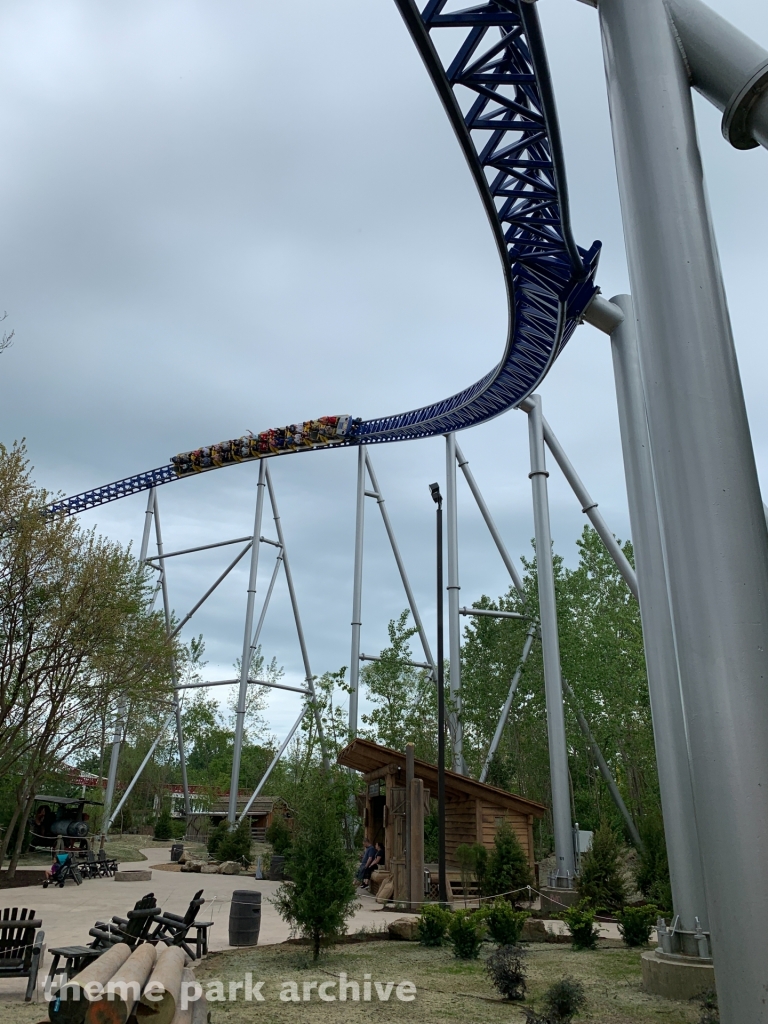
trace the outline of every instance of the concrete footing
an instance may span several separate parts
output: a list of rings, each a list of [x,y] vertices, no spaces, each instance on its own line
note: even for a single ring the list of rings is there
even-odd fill
[[[642,988],[646,992],[677,1000],[688,1000],[715,988],[713,961],[679,955],[671,955],[655,950],[642,953]]]
[[[542,911],[552,913],[556,913],[560,912],[564,909],[573,905],[579,901],[580,897],[577,889],[573,888],[572,889],[548,887],[544,887],[540,890],[541,898],[540,906]]]

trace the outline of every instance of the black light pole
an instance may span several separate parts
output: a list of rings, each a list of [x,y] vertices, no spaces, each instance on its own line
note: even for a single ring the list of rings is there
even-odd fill
[[[443,627],[443,552],[442,529],[442,499],[438,483],[432,483],[430,487],[430,493],[437,506],[436,514],[437,564],[437,678],[438,710],[438,862],[439,900],[441,904],[448,905],[447,890],[445,838],[446,826],[445,807],[445,725]]]

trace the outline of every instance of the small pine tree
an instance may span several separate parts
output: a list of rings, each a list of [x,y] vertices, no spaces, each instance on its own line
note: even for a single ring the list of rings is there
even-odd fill
[[[594,834],[591,849],[583,858],[581,872],[578,883],[580,897],[589,901],[595,908],[611,910],[620,909],[626,900],[626,887],[621,873],[620,852],[619,845],[611,826],[607,822],[601,824]]]
[[[266,841],[271,844],[273,852],[277,856],[284,856],[290,850],[292,841],[292,834],[285,820],[281,814],[276,814],[273,818],[272,822],[266,830],[265,837]]]
[[[172,839],[173,835],[173,828],[169,810],[165,807],[155,821],[154,828],[153,838],[158,841],[166,841]]]
[[[324,773],[308,785],[297,815],[288,865],[293,881],[282,885],[275,894],[274,904],[282,917],[313,942],[313,959],[317,960],[321,947],[346,931],[346,919],[351,913],[356,901],[353,866],[344,842],[343,819],[346,807],[329,778]]]
[[[527,856],[514,832],[508,822],[504,821],[498,829],[494,841],[494,848],[488,856],[485,865],[481,864],[482,858],[478,858],[476,869],[483,897],[491,897],[503,894],[510,894],[531,884],[531,874]],[[514,897],[506,896],[513,902]]]
[[[216,855],[220,861],[237,861],[247,866],[251,861],[251,825],[250,820],[247,816],[243,816],[235,828],[231,830],[227,830],[218,844]]]
[[[210,856],[217,857],[220,845],[229,832],[229,823],[225,820],[217,825],[210,834],[207,841],[207,850]]]

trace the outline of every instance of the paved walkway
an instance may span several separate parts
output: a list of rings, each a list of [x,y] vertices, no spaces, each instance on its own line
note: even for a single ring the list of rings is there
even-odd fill
[[[68,882],[63,888],[30,886],[0,890],[0,907],[31,907],[42,920],[46,948],[92,942],[88,932],[97,920],[109,920],[112,915],[124,916],[140,897],[152,891],[162,909],[182,915],[195,893],[202,888],[206,902],[199,914],[200,919],[215,922],[209,933],[210,950],[214,951],[231,948],[228,943],[228,922],[232,893],[239,888],[262,892],[262,915],[259,945],[279,943],[291,937],[290,927],[281,919],[270,901],[280,883],[266,880],[256,881],[252,875],[232,876],[153,870],[151,882],[119,882],[109,878],[85,880],[80,887]],[[363,898],[349,925],[349,932],[361,930],[385,930],[389,922],[403,914],[384,911],[373,899]],[[144,861],[120,863],[120,870],[151,869],[154,864],[166,863],[167,851],[155,848],[141,851],[148,859]],[[23,999],[26,979],[0,979],[0,1002]],[[40,973],[39,990],[51,962],[51,956],[46,953]]]
[[[113,914],[123,916],[142,895],[153,891],[161,908],[182,915],[195,893],[202,888],[206,902],[199,915],[201,919],[215,922],[209,933],[210,951],[228,949],[228,920],[232,894],[237,888],[262,892],[262,914],[259,945],[281,943],[292,936],[290,928],[281,918],[270,901],[280,883],[255,879],[248,875],[235,876],[189,873],[155,869],[150,882],[118,882],[110,878],[85,880],[80,887],[68,882],[64,888],[24,887],[0,890],[0,907],[31,907],[42,920],[46,947],[90,943],[89,930],[97,920],[109,920]],[[400,912],[384,911],[372,898],[363,896],[349,924],[348,931],[385,931],[389,922],[404,915]],[[0,979],[0,1001],[21,1001],[26,987],[26,979]],[[144,861],[120,863],[121,870],[139,869],[146,870],[159,863],[166,863],[167,851],[156,848],[141,851],[148,859]],[[39,976],[38,1000],[42,1000],[42,985],[52,959],[46,952]],[[615,924],[602,925],[604,937],[619,938]],[[561,934],[566,929],[561,921],[547,921],[547,929]]]

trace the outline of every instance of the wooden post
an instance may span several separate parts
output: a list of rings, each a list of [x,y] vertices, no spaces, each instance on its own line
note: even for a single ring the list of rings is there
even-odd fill
[[[407,837],[408,841],[409,856],[408,860],[410,881],[410,907],[413,912],[420,912],[420,905],[424,900],[424,785],[422,779],[414,778],[411,782],[409,787],[411,812],[410,817],[410,829]]]
[[[185,952],[179,946],[167,946],[161,952],[135,1011],[137,1020],[149,1024],[172,1024],[180,1000],[182,975],[187,958]]]
[[[409,742],[406,746],[406,827],[405,832],[406,854],[406,870],[405,874],[406,890],[405,896],[408,902],[418,897],[418,891],[414,896],[412,888],[412,843],[411,839],[412,817],[412,785],[415,777],[414,744]]]
[[[89,1002],[83,990],[88,983],[95,983],[104,986],[128,959],[131,954],[131,947],[126,943],[117,943],[62,987],[49,1004],[49,1018],[55,1024],[82,1024]]]
[[[157,953],[156,947],[149,943],[143,943],[134,950],[125,962],[109,980],[108,991],[98,1000],[91,1002],[86,1011],[85,1024],[126,1024],[131,1012],[141,993],[155,965]]]

